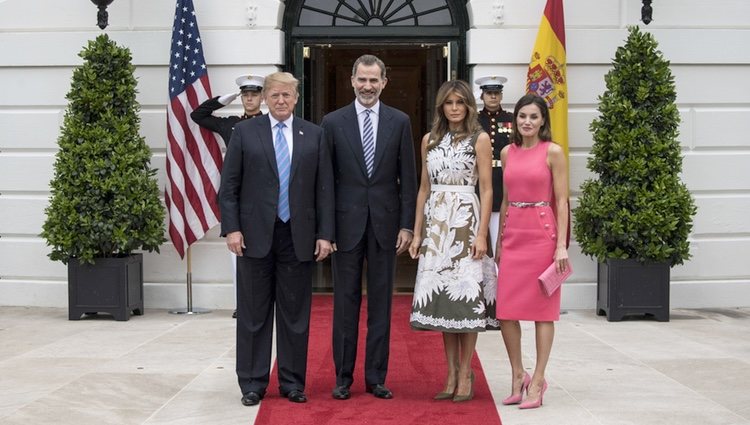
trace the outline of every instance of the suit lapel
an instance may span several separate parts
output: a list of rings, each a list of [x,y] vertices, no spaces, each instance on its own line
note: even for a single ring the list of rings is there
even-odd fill
[[[373,175],[377,172],[379,163],[380,163],[388,146],[388,144],[392,142],[393,124],[392,114],[390,108],[384,105],[381,100],[378,122],[377,137],[376,141],[375,154],[373,164]]]
[[[259,138],[263,149],[277,179],[278,179],[278,170],[276,162],[276,158],[274,144],[272,138],[272,133],[270,123],[270,119],[267,114],[255,119],[263,119],[262,125],[259,128]]]
[[[360,166],[365,177],[367,177],[367,171],[364,159],[364,155],[361,136],[359,128],[358,119],[354,104],[353,102],[343,116],[344,122],[342,128],[345,134],[348,144],[352,150],[354,157]]]

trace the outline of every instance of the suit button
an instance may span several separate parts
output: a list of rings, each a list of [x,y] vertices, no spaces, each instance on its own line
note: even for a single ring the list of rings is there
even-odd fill
[[[553,233],[551,236],[552,239],[555,239],[556,237],[555,233],[554,235]]]
[[[544,226],[545,228],[549,228],[551,226],[549,224],[545,224]]]
[[[545,212],[541,212],[540,215],[541,216],[543,217],[547,214]]]

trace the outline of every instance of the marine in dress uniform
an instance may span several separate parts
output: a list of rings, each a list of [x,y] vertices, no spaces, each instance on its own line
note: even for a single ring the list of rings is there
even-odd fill
[[[484,130],[489,134],[492,145],[493,156],[492,161],[492,174],[493,198],[492,213],[490,224],[491,247],[494,252],[497,241],[499,217],[499,213],[503,195],[503,181],[500,155],[503,148],[509,144],[512,126],[513,114],[503,110],[501,105],[503,90],[503,86],[507,81],[506,77],[494,75],[477,78],[475,82],[481,90],[480,98],[485,106],[479,113],[479,120]]]
[[[244,75],[239,77],[235,80],[240,89],[240,93],[232,93],[215,97],[204,102],[195,109],[191,114],[192,120],[203,127],[220,134],[226,145],[228,145],[235,125],[242,120],[262,115],[260,108],[261,100],[261,92],[263,88],[264,81],[264,77],[255,75]],[[242,98],[244,113],[240,116],[232,116],[222,117],[214,116],[213,112],[226,106],[233,102],[239,94]]]
[[[228,147],[235,125],[240,121],[262,115],[260,108],[262,98],[261,93],[264,83],[264,77],[255,75],[241,75],[235,81],[241,91],[221,96],[217,96],[207,100],[197,107],[191,114],[191,119],[200,126],[220,134],[224,142]],[[214,116],[213,112],[228,105],[240,95],[244,109],[243,115],[222,117]],[[230,253],[233,270],[233,279],[236,301],[236,256]],[[232,315],[234,319],[237,315],[236,308]]]

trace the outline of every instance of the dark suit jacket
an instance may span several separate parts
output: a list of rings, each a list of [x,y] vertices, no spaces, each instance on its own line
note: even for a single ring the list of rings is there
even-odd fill
[[[255,119],[242,121],[236,125],[224,162],[219,197],[222,218],[221,223],[221,236],[238,230],[242,232],[246,246],[244,256],[260,258],[268,254],[271,247],[278,202],[279,181],[269,115],[264,115]],[[309,261],[313,259],[316,239],[334,240],[334,205],[333,182],[330,154],[321,127],[295,116],[292,124],[293,142],[289,187],[290,221],[295,254],[300,261]]]
[[[246,119],[262,115],[262,112],[252,116],[243,115],[241,116],[232,116],[222,117],[214,116],[213,112],[226,106],[218,102],[219,96],[207,100],[198,106],[191,114],[191,119],[199,125],[212,131],[220,134],[225,144],[229,144],[234,127],[239,122]]]
[[[321,123],[330,147],[333,160],[336,194],[336,242],[339,249],[349,251],[360,241],[365,231],[369,214],[380,247],[390,249],[394,247],[399,229],[413,229],[416,198],[416,178],[414,148],[409,118],[406,114],[381,102],[372,177],[368,179],[359,129],[354,103],[326,115]]]

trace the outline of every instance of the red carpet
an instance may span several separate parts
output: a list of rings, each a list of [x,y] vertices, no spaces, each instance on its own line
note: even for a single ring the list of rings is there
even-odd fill
[[[446,371],[441,334],[437,332],[415,331],[410,329],[408,319],[411,307],[411,295],[394,295],[389,370],[386,385],[394,392],[394,398],[390,400],[378,399],[364,392],[364,347],[366,308],[364,301],[361,315],[357,362],[352,389],[352,398],[344,401],[336,400],[331,397],[331,391],[335,385],[335,377],[331,343],[333,298],[329,295],[314,295],[313,300],[308,361],[306,394],[309,400],[304,404],[292,403],[278,395],[278,383],[275,366],[266,398],[262,401],[255,424],[260,425],[294,424],[307,425],[369,424],[388,425],[425,424],[458,425],[471,424],[500,425],[500,419],[478,358],[474,356],[473,367],[476,375],[474,400],[463,403],[454,403],[450,401],[435,401],[431,398],[442,389]]]

